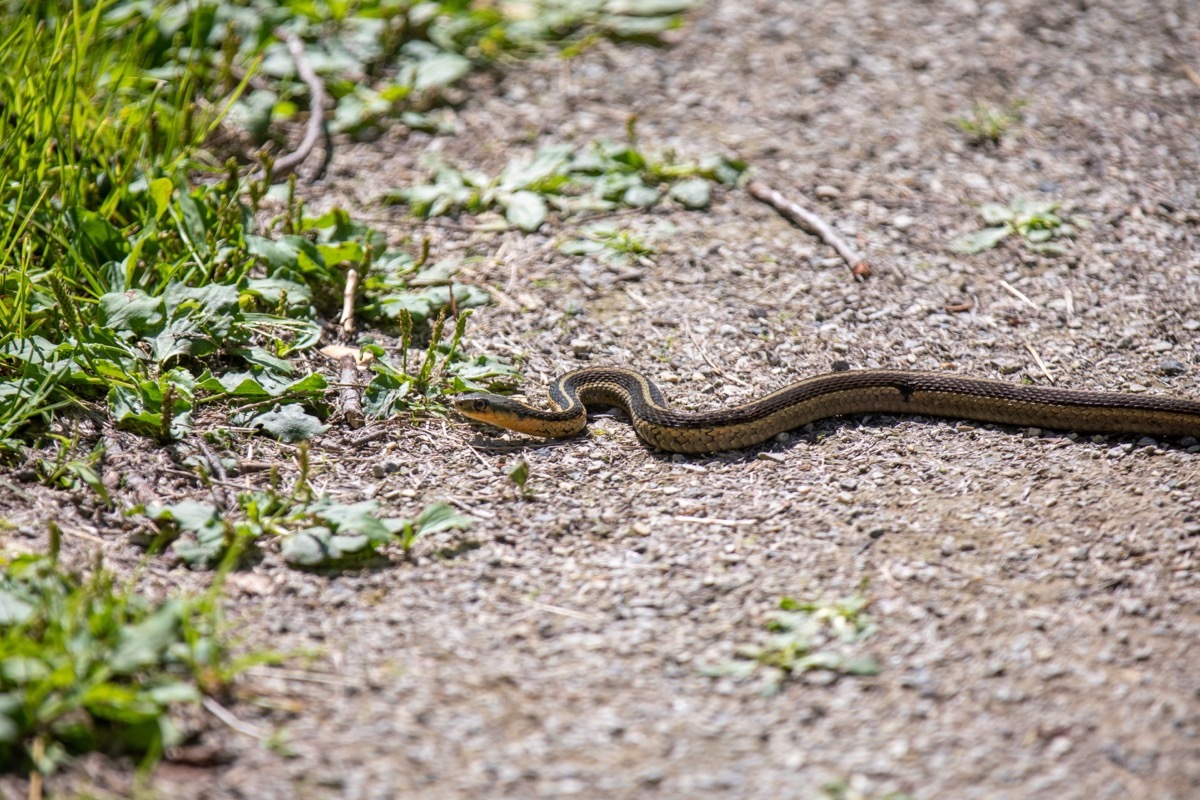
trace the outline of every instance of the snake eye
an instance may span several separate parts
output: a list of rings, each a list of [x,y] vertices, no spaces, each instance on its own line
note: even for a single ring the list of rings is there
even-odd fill
[[[489,407],[489,403],[486,399],[478,398],[473,401],[472,404],[473,409],[478,412],[485,412]]]

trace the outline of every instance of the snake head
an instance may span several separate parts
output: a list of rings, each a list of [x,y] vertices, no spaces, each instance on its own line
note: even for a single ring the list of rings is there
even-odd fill
[[[470,418],[494,424],[493,402],[497,396],[477,392],[454,396],[451,401],[454,408],[460,413]]]

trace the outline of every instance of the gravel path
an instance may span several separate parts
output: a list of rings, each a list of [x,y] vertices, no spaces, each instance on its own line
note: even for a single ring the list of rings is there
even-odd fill
[[[250,645],[317,653],[310,665],[251,671],[231,711],[273,739],[271,747],[221,727],[208,736],[238,758],[214,769],[165,764],[157,778],[164,797],[251,798],[818,798],[837,780],[864,798],[1184,798],[1200,796],[1200,449],[1195,442],[1084,436],[928,419],[882,417],[824,422],[760,449],[700,459],[649,452],[617,415],[595,418],[589,437],[548,446],[491,440],[464,424],[395,425],[395,435],[346,454],[335,430],[314,454],[319,486],[345,502],[373,495],[404,515],[447,498],[479,520],[469,533],[441,533],[419,544],[417,562],[331,577],[294,572],[273,557],[231,580],[233,614]],[[474,315],[468,347],[519,358],[531,398],[559,372],[587,363],[629,364],[660,380],[674,403],[698,409],[741,400],[844,361],[855,367],[915,368],[1068,386],[1200,397],[1200,92],[1179,61],[1200,70],[1200,14],[1191,2],[814,2],[714,0],[695,12],[667,50],[598,44],[576,59],[532,63],[479,90],[458,114],[458,137],[396,136],[337,150],[323,202],[351,204],[385,222],[398,241],[414,224],[373,201],[384,190],[425,174],[430,152],[463,165],[494,171],[536,139],[578,142],[620,136],[633,113],[644,148],[745,157],[758,178],[816,210],[874,263],[875,275],[858,283],[834,252],[737,188],[718,193],[709,212],[658,211],[615,220],[658,249],[645,263],[621,268],[559,254],[566,225],[527,237],[428,224],[434,253],[463,253],[463,279],[499,290],[499,302]],[[810,671],[764,696],[762,679],[710,678],[702,671],[768,639],[764,624],[782,597],[829,602],[863,591],[878,632],[847,651],[879,662],[871,678]],[[978,227],[977,206],[1021,197],[1055,200],[1090,224],[1060,257],[1038,256],[1012,240],[976,257],[949,254],[946,242]],[[1023,100],[1022,119],[996,147],[976,145],[952,124],[977,100],[1000,107]],[[524,457],[533,498],[522,498],[505,473]],[[370,469],[386,457],[404,466],[381,480]],[[163,584],[196,579],[156,564]]]

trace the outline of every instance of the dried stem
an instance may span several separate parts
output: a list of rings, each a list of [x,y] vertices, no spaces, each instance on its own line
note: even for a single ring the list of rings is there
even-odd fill
[[[872,273],[872,267],[833,230],[831,226],[813,212],[793,202],[763,182],[755,181],[747,185],[747,190],[751,196],[773,207],[792,222],[817,236],[836,250],[839,255],[848,265],[856,278],[863,279]]]

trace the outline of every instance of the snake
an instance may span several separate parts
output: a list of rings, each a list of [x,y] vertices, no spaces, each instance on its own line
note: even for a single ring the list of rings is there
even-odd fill
[[[806,378],[759,398],[739,405],[712,410],[689,411],[670,407],[658,385],[635,370],[611,366],[590,366],[564,374],[548,387],[552,410],[542,410],[506,396],[479,392],[456,395],[451,402],[458,412],[471,419],[532,436],[553,439],[575,436],[586,430],[587,406],[618,407],[627,413],[638,436],[647,444],[672,453],[702,454],[747,448],[767,441],[781,433],[827,418],[865,414],[918,415],[1081,432],[1200,437],[1200,400],[1155,395],[1059,388],[921,371],[879,369],[843,370]]]

